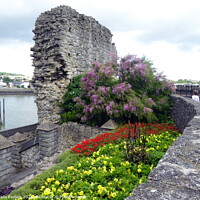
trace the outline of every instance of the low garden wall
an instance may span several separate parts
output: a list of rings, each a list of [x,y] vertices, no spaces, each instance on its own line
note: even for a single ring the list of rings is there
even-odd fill
[[[200,103],[196,102],[191,99],[182,97],[177,95],[173,95],[172,97],[173,104],[172,113],[171,111],[172,116],[175,121],[176,125],[182,132],[182,134],[167,151],[165,155],[159,162],[157,166],[153,169],[149,175],[147,182],[138,186],[133,192],[132,196],[125,199],[128,200],[163,200],[167,199],[174,200],[185,200],[190,199],[195,200],[199,200],[200,194],[200,137]]]
[[[71,122],[63,124],[59,126],[54,124],[52,122],[38,125],[37,129],[31,132],[24,132],[20,133],[18,132],[14,133],[14,129],[11,134],[0,134],[0,188],[7,186],[12,182],[11,176],[12,177],[22,171],[35,167],[41,161],[46,157],[50,157],[58,152],[62,152],[72,147],[76,144],[82,141],[93,137],[98,134],[106,131],[106,129],[100,129],[88,127],[83,125]],[[20,130],[19,128],[15,130]]]

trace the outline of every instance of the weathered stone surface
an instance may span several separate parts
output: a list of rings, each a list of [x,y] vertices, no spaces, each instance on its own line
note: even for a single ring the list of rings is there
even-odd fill
[[[12,166],[12,160],[11,162],[12,153],[13,143],[9,141],[9,140],[4,137],[0,135],[0,188],[4,186],[9,184],[10,182],[10,178]]]
[[[179,129],[182,133],[184,129],[188,124],[193,117],[199,113],[200,116],[200,114],[199,109],[200,111],[199,104],[199,103],[194,101],[194,100],[180,96],[181,95],[172,95],[171,98],[173,102],[173,105],[171,115],[174,120],[175,124]]]
[[[22,169],[26,169],[30,168],[34,166],[36,166],[36,165],[39,160],[39,145],[36,145],[30,148],[25,150],[26,151],[21,152],[21,161]]]
[[[109,120],[104,124],[101,126],[101,128],[111,130],[115,129],[118,125],[112,120],[111,119]]]
[[[165,184],[159,181],[155,182],[148,182],[144,184],[139,185],[133,192],[133,195],[125,199],[128,200],[199,200],[200,195],[200,191],[198,190],[191,190],[185,187],[173,186],[174,185]]]
[[[42,131],[49,132],[53,130],[58,128],[59,127],[55,124],[51,122],[47,122],[45,123],[41,123],[37,128],[37,130]]]
[[[6,138],[0,134],[0,150],[2,150],[10,147],[13,146],[13,143]]]
[[[33,64],[35,68],[33,82],[37,95],[36,104],[37,102],[39,122],[58,122],[59,118],[59,110],[57,103],[63,95],[66,88],[73,76],[80,74],[89,70],[92,64],[96,61],[101,62],[105,62],[110,60],[110,54],[117,54],[115,46],[111,41],[112,37],[110,30],[100,24],[93,18],[79,13],[67,6],[60,6],[44,13],[39,16],[35,24],[34,35],[35,45],[32,49],[33,53]]]
[[[10,137],[9,136],[9,140],[10,140],[15,143],[24,141],[28,139],[29,138],[25,135],[18,132],[17,133]]]

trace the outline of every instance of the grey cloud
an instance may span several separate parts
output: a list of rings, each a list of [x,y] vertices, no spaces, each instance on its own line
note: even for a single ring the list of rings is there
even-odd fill
[[[25,17],[5,18],[7,19],[1,18],[0,23],[0,36],[1,40],[6,39],[4,40],[11,39],[16,39],[25,41],[29,42],[32,41],[33,34],[32,33],[32,29],[34,29],[34,26],[35,20],[33,16],[23,16]]]
[[[199,24],[194,21],[191,20],[181,19],[174,21],[158,21],[150,24],[153,26],[149,26],[149,23],[146,29],[143,29],[144,33],[137,37],[137,39],[141,42],[148,44],[148,43],[152,43],[158,41],[164,41],[176,44],[182,49],[184,50],[188,50],[194,46],[200,44]]]

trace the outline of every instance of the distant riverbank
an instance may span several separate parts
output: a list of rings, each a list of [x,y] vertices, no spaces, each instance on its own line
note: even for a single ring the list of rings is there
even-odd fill
[[[0,88],[0,95],[34,95],[34,90],[32,89],[15,88]]]

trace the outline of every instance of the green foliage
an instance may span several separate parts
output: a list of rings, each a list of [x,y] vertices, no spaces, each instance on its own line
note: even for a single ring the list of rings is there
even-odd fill
[[[200,84],[200,81],[196,81],[189,79],[190,80],[186,79],[180,79],[176,81],[173,81],[178,84]]]
[[[119,65],[116,60],[111,63],[101,65],[98,63],[93,64],[91,71],[83,75],[83,77],[74,77],[67,89],[67,91],[63,98],[62,104],[60,104],[63,111],[61,115],[61,122],[74,121],[79,122],[83,122],[91,126],[100,126],[105,123],[109,119],[113,119],[117,122],[126,122],[129,120],[133,123],[137,121],[150,122],[156,121],[159,122],[169,121],[170,105],[169,95],[173,92],[174,87],[173,83],[167,80],[162,74],[158,74],[155,68],[152,67],[152,62],[148,60],[144,57],[140,58],[132,55],[128,55],[120,60]]]
[[[10,82],[13,82],[13,79],[8,78],[10,77],[4,76],[3,78],[3,82],[7,84]]]
[[[62,123],[70,121],[75,121],[79,122],[77,115],[82,112],[82,108],[81,110],[80,107],[75,106],[75,102],[72,100],[76,97],[80,96],[81,92],[82,92],[81,85],[81,79],[82,75],[78,75],[80,76],[74,76],[70,83],[67,87],[67,91],[62,98],[62,102],[59,103],[59,107],[62,109],[61,118],[60,122]]]
[[[11,196],[27,196],[30,194],[37,195],[41,193],[40,189],[42,185],[44,185],[46,179],[53,176],[52,175],[53,173],[54,175],[56,171],[62,169],[64,170],[69,166],[73,165],[74,161],[75,163],[79,155],[70,153],[70,151],[67,151],[65,152],[59,156],[57,161],[58,163],[59,164],[55,165],[49,169],[38,175],[33,179],[27,183],[23,186],[18,189],[14,190],[10,195]]]
[[[10,73],[4,72],[0,72],[0,75],[13,76],[24,76],[22,74]]]
[[[57,197],[61,199],[70,198],[77,196],[90,200],[107,199],[120,200],[124,199],[131,194],[132,190],[140,184],[146,181],[150,171],[154,168],[167,149],[179,135],[179,133],[173,127],[166,124],[164,126],[160,125],[151,124],[143,125],[141,126],[143,127],[142,131],[146,133],[150,131],[146,136],[145,152],[149,154],[148,161],[130,162],[126,161],[124,154],[127,148],[126,143],[123,139],[110,137],[110,135],[106,134],[110,139],[110,143],[108,143],[103,146],[99,144],[101,147],[97,149],[90,155],[86,155],[78,156],[78,153],[67,152],[59,158],[60,163],[49,170],[38,176],[20,189],[11,193],[11,196],[17,196],[21,197],[28,196],[32,199],[36,198],[53,199]],[[128,132],[122,133],[121,130],[127,130],[127,125],[111,133],[114,136],[120,132],[120,136],[126,136]],[[135,141],[135,150],[137,146],[140,149],[140,144]],[[90,140],[84,142],[89,145],[87,148],[90,148]],[[168,132],[165,127],[170,127]],[[17,200],[21,200],[26,198],[19,198]],[[158,135],[153,133],[162,133]],[[151,130],[152,127],[155,130]]]

